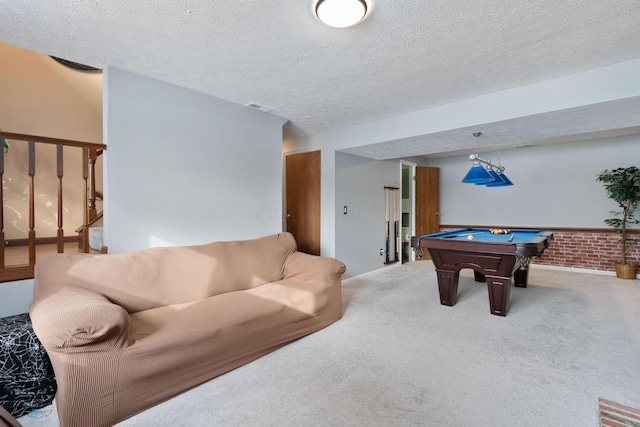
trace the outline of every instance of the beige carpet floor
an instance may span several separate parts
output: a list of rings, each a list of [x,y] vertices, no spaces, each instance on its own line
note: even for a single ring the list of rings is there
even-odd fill
[[[471,270],[464,270],[460,280],[458,304],[454,307],[440,306],[434,269],[430,262],[416,262],[388,268],[344,281],[344,317],[341,321],[122,422],[119,426],[532,426],[598,426],[600,422],[599,398],[635,408],[640,408],[640,281],[532,267],[528,288],[512,288],[510,309],[506,317],[490,315],[486,285],[474,282]],[[52,412],[38,418],[21,417],[24,426],[50,427],[58,425]]]

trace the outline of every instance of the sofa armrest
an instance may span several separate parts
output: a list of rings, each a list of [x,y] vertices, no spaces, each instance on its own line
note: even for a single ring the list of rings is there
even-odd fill
[[[64,353],[108,350],[119,352],[128,346],[131,341],[129,337],[129,315],[125,309],[113,303],[102,295],[83,288],[65,287],[54,293],[33,301],[30,307],[30,315],[35,333],[48,351]]]
[[[346,269],[345,265],[341,262],[333,258],[312,255],[301,252],[295,252],[288,257],[284,267],[284,279],[288,278],[295,277],[313,280],[318,280],[333,283],[340,280]]]

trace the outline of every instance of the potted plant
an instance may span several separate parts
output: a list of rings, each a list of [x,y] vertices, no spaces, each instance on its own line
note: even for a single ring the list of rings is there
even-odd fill
[[[621,210],[609,212],[615,217],[603,220],[605,223],[614,229],[619,236],[619,242],[621,246],[621,262],[615,263],[616,273],[617,277],[629,279],[635,278],[637,273],[637,265],[627,263],[627,253],[636,247],[639,239],[631,237],[628,226],[640,223],[640,221],[634,217],[640,201],[640,168],[633,166],[625,168],[619,168],[611,170],[605,170],[597,176],[597,180],[602,182],[607,192],[608,197],[616,202]]]
[[[7,152],[10,146],[9,142],[4,138],[0,138],[0,140],[2,143],[2,144]],[[1,128],[0,131],[1,132],[2,132]]]

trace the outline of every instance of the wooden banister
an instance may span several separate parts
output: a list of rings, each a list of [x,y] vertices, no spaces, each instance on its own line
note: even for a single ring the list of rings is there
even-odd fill
[[[82,241],[80,247],[85,254],[89,249],[89,235],[88,224],[90,223],[89,214],[89,183],[88,179],[89,175],[89,147],[83,147],[82,152],[82,179],[83,177],[85,191],[83,197],[83,223],[81,232],[79,234]]]
[[[29,242],[29,266],[34,266],[35,264],[36,253],[35,242],[35,141],[28,141],[28,164],[29,186],[29,230],[28,234]]]
[[[56,144],[56,166],[58,182],[58,214],[57,245],[57,249],[58,253],[64,253],[64,243],[63,220],[63,180],[62,182],[63,174],[63,144]]]
[[[95,172],[95,165],[98,157],[103,151],[91,148],[89,149],[88,168],[89,177],[88,178],[89,182],[88,191],[89,194],[88,201],[89,221],[91,221],[97,216],[96,203],[96,195]]]
[[[26,141],[28,154],[28,211],[28,265],[7,266],[6,262],[4,214],[4,203],[0,210],[0,282],[26,279],[33,277],[33,272],[36,261],[36,242],[44,239],[36,239],[35,194],[36,166],[36,144],[56,144],[57,207],[56,251],[60,253],[64,252],[64,243],[66,239],[64,235],[63,206],[63,179],[64,175],[63,152],[64,147],[77,147],[82,149],[82,177],[85,183],[83,222],[81,236],[83,243],[82,247],[85,252],[89,252],[88,224],[98,216],[95,206],[95,202],[99,194],[95,188],[95,163],[98,156],[106,149],[106,145],[96,143],[22,134],[0,131],[0,140],[7,139],[21,141]],[[0,148],[0,180],[5,180],[5,151]],[[0,199],[4,200],[3,188],[0,184]]]
[[[5,249],[4,244],[5,238],[4,227],[4,195],[3,191],[4,187],[4,156],[5,152],[3,148],[4,147],[0,147],[0,200],[2,201],[3,205],[0,209],[0,242],[3,242],[0,245],[0,270],[5,269]]]
[[[61,144],[67,146],[95,148],[96,149],[103,150],[107,149],[106,145],[99,143],[88,142],[48,137],[29,135],[14,133],[0,131],[0,138],[27,141],[32,141],[49,144]]]

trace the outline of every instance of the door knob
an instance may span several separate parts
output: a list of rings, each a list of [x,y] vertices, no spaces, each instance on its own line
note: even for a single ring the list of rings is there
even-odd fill
[[[291,214],[288,213],[286,216],[286,219],[290,220],[291,218]]]

